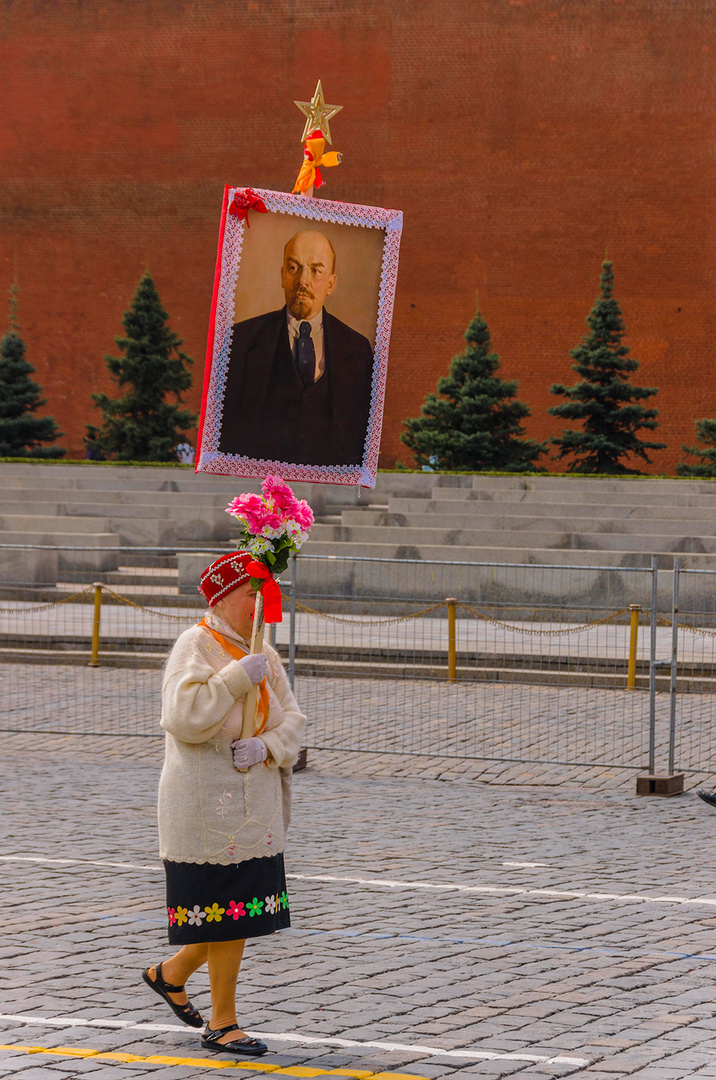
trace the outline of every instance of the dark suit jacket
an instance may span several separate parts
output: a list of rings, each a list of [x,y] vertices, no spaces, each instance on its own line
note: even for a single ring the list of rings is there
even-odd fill
[[[222,452],[301,464],[332,465],[359,465],[362,461],[370,406],[373,354],[367,339],[324,310],[323,321],[325,369],[323,376],[309,388],[303,388],[290,347],[285,308],[234,324],[223,409],[219,448]]]

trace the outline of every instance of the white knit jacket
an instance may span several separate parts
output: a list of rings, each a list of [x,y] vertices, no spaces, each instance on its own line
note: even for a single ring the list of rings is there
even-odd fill
[[[263,645],[268,661],[269,723],[260,736],[268,750],[268,759],[241,773],[234,768],[231,743],[240,737],[243,699],[251,684],[242,666],[206,630],[194,625],[177,639],[168,660],[163,681],[161,726],[166,732],[165,759],[159,785],[158,811],[161,858],[172,862],[230,864],[283,852],[290,815],[291,770],[300,748],[305,718],[300,712],[275,649]]]

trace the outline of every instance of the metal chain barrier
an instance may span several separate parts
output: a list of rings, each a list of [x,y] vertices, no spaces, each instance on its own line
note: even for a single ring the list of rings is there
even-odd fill
[[[512,625],[482,613],[466,602],[456,601],[457,605],[475,617],[505,630],[531,635],[554,636],[581,632],[609,622],[628,612],[628,608],[621,609],[601,619],[571,627],[555,630],[536,629]],[[299,610],[330,622],[364,627],[393,625],[422,617],[445,606],[446,601],[442,600],[411,613],[384,619],[363,620],[333,615],[323,612],[297,601],[296,606]],[[105,584],[101,584],[101,591],[111,596],[118,602],[149,615],[174,621],[195,621],[196,613],[184,615],[161,612],[144,606],[120,594]],[[0,614],[21,615],[36,613],[52,609],[92,593],[95,586],[89,585],[84,589],[54,602],[31,608],[6,609],[0,607]],[[680,628],[716,637],[716,632],[679,624]],[[659,625],[672,626],[671,620],[659,616]],[[287,597],[283,594],[283,601],[287,602]]]
[[[691,626],[687,624],[677,623],[678,628],[695,634],[700,634],[712,637],[716,637],[716,630],[709,630],[705,628]],[[672,620],[662,616],[657,616],[657,623],[662,626],[669,627],[673,626]]]
[[[57,601],[42,605],[30,608],[0,608],[0,614],[13,615],[23,615],[42,612],[55,608],[75,600],[83,596],[93,592],[94,586],[90,585],[78,592],[73,593]]]
[[[481,613],[465,602],[457,601],[457,606],[461,607],[477,618],[488,622],[503,629],[510,630],[519,633],[541,635],[559,635],[580,632],[609,622],[629,612],[628,608],[621,609],[601,619],[574,627],[557,630],[548,630],[536,629],[514,626]],[[376,626],[396,624],[420,617],[445,606],[446,601],[439,601],[416,612],[401,616],[386,619],[372,620],[359,620],[336,616],[314,609],[297,601],[295,606],[302,611],[331,622],[360,626]]]
[[[101,587],[102,591],[107,593],[121,603],[147,614],[162,618],[169,619],[173,621],[195,621],[197,616],[193,613],[189,615],[169,614],[145,607],[116,592],[108,586],[102,585]]]
[[[297,601],[295,606],[305,613],[309,613],[330,622],[366,627],[373,626],[385,626],[407,621],[420,617],[445,606],[445,601],[439,601],[416,612],[391,618],[374,620],[366,620],[354,619],[331,615],[312,608]]]
[[[457,605],[471,613],[474,617],[488,622],[500,628],[518,633],[534,635],[553,636],[562,635],[581,632],[609,622],[628,612],[628,608],[621,609],[601,619],[571,627],[555,630],[534,629],[526,627],[520,627],[511,625],[483,614],[469,604],[459,601]]]
[[[78,599],[94,592],[95,586],[90,584],[82,590],[71,594],[57,601],[30,608],[0,608],[0,614],[11,615],[25,615],[47,611]],[[196,614],[187,615],[169,614],[145,607],[116,592],[107,585],[98,583],[102,592],[110,595],[119,602],[147,614],[175,621],[187,621],[196,619]]]

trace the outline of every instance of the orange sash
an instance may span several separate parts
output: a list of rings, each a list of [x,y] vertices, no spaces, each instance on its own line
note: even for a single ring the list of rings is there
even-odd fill
[[[228,653],[236,659],[241,659],[250,654],[212,628],[203,619],[197,624],[211,634]],[[269,696],[265,677],[259,685],[259,693],[258,714],[260,721],[258,728],[254,733],[254,737],[266,729],[269,717]]]

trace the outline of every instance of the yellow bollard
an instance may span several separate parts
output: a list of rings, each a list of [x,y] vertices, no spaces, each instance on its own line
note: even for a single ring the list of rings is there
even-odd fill
[[[101,604],[102,590],[102,583],[94,582],[94,597],[93,620],[92,641],[91,658],[88,666],[95,667],[99,667],[100,629]]]
[[[635,683],[639,619],[642,605],[636,604],[629,605],[630,611],[630,636],[627,679],[627,689],[635,689]]]
[[[449,681],[456,681],[457,677],[456,648],[456,598],[446,598],[445,602],[447,606],[448,624],[448,677]]]

